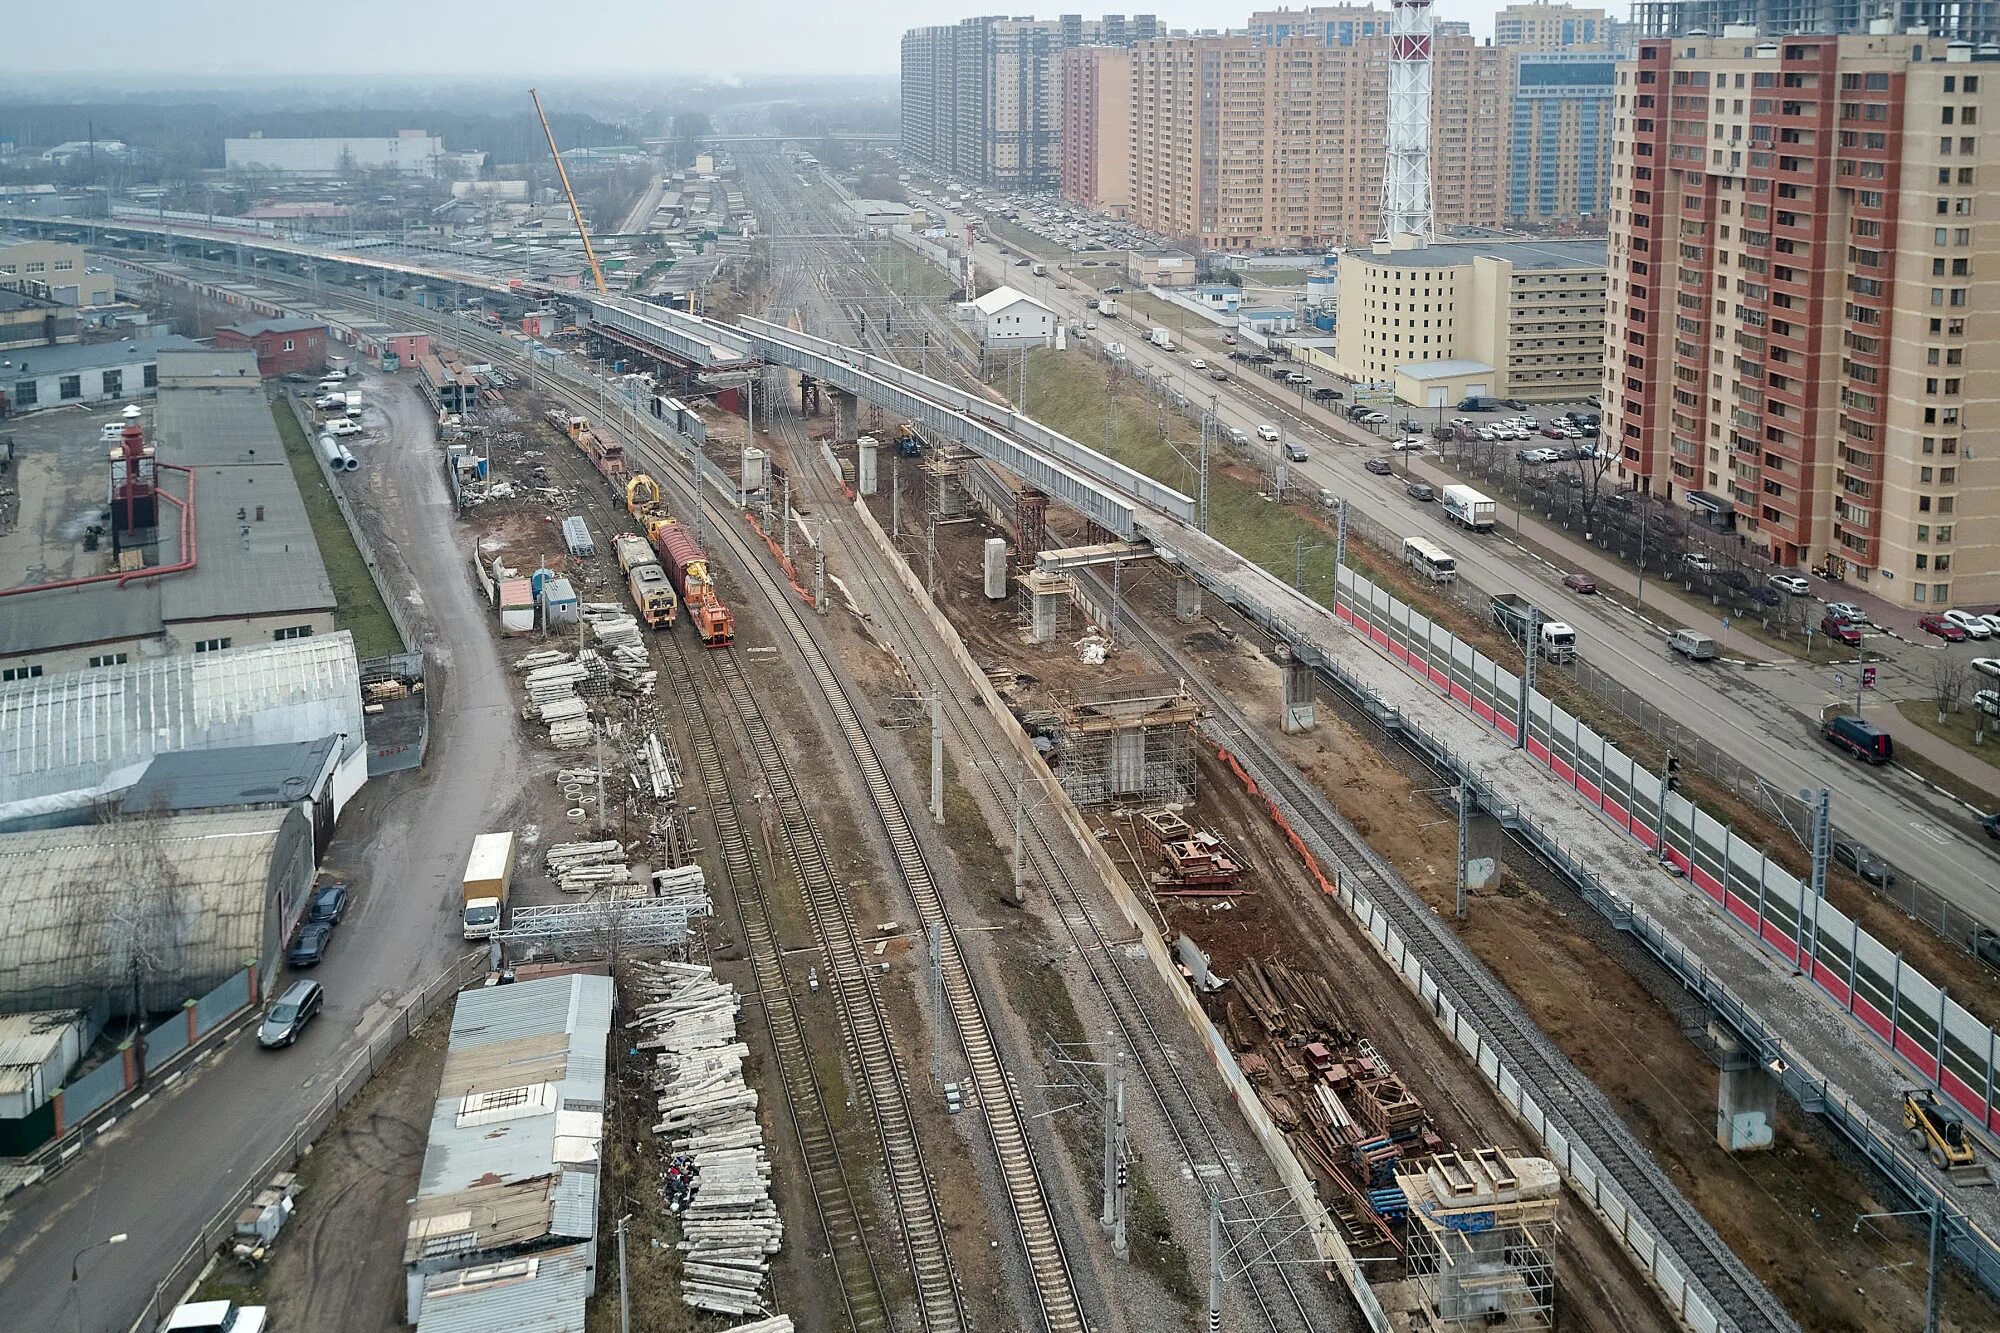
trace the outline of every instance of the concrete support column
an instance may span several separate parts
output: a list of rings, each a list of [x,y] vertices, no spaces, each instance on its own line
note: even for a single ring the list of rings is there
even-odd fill
[[[1176,581],[1174,591],[1174,613],[1177,620],[1182,623],[1192,623],[1201,616],[1201,588],[1190,579],[1183,578]]]
[[[1036,592],[1031,595],[1030,642],[1037,644],[1052,642],[1055,638],[1058,615],[1067,595],[1059,591],[1047,592]]]
[[[859,401],[856,395],[837,389],[829,388],[829,392],[833,401],[834,413],[834,437],[837,444],[856,439],[859,433]]]
[[[1306,663],[1287,653],[1281,668],[1283,695],[1281,729],[1288,734],[1310,730],[1315,724],[1314,709],[1313,676],[1311,669]]]
[[[1712,1021],[1708,1033],[1722,1060],[1718,1091],[1716,1141],[1728,1152],[1767,1150],[1773,1145],[1773,1125],[1779,1088],[1777,1079],[1756,1058],[1735,1033]]]
[[[877,495],[879,444],[872,436],[862,436],[859,445],[856,479],[858,493],[863,497]]]

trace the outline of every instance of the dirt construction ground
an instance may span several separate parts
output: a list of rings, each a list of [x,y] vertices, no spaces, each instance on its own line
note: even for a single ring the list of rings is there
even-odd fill
[[[1601,1087],[1672,1178],[1806,1329],[1865,1330],[1922,1325],[1925,1265],[1919,1235],[1898,1221],[1855,1223],[1860,1214],[1903,1208],[1850,1149],[1795,1106],[1781,1104],[1775,1149],[1732,1157],[1712,1142],[1718,1071],[1693,1040],[1705,1031],[1706,1013],[1631,943],[1523,851],[1510,845],[1503,881],[1474,900],[1464,936],[1570,1058]],[[1257,865],[1265,892],[1227,914],[1182,907],[1168,914],[1211,952],[1224,975],[1234,960],[1259,955],[1314,962],[1342,987],[1347,1019],[1376,1043],[1458,1146],[1524,1143],[1525,1135],[1355,936],[1351,922],[1312,895],[1257,804],[1244,799],[1221,766],[1204,761],[1197,823],[1212,821]],[[1385,738],[1323,696],[1315,731],[1281,740],[1288,756],[1436,909],[1450,913],[1456,866],[1455,819],[1425,792],[1436,782],[1407,754],[1381,749]],[[1079,670],[1073,643],[1087,627],[1079,614],[1056,645],[1025,645],[1013,601],[988,604],[978,590],[979,543],[995,530],[971,524],[939,528],[941,597],[981,664],[1007,664],[1032,677],[1023,693],[1045,703],[1044,680],[1073,681]],[[1123,571],[1124,606],[1178,632],[1251,716],[1276,720],[1276,667],[1240,622],[1172,626],[1165,581],[1136,564]],[[1558,1271],[1559,1307],[1581,1327],[1640,1327],[1656,1306],[1590,1219],[1570,1209]],[[2000,1311],[1953,1272],[1946,1280],[1944,1327],[1996,1327]],[[1137,669],[1114,652],[1110,671]]]

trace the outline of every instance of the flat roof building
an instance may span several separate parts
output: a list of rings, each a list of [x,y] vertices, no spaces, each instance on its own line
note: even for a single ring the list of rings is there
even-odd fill
[[[335,597],[270,408],[247,354],[200,350],[187,369],[222,370],[160,390],[151,451],[111,460],[107,446],[105,470],[86,477],[82,492],[52,505],[64,522],[77,504],[106,512],[105,537],[88,582],[0,591],[0,681],[23,680],[91,666],[112,666],[148,655],[211,652],[241,644],[331,633],[335,627]],[[207,361],[219,355],[234,359],[226,365]]]
[[[404,130],[393,136],[298,138],[268,138],[257,132],[246,138],[225,138],[225,167],[232,172],[266,172],[278,175],[337,178],[355,176],[366,171],[386,170],[414,176],[437,177],[445,151],[442,139],[419,130]]]
[[[407,1319],[421,1331],[463,1327],[452,1319],[483,1268],[524,1259],[559,1266],[577,1246],[594,1256],[613,983],[608,976],[573,973],[464,992],[456,1002],[418,1190],[407,1228],[405,1248]],[[574,1304],[572,1327],[582,1328],[582,1305],[593,1286],[587,1279],[562,1297]],[[475,1326],[492,1331],[516,1326],[490,1323]],[[446,1296],[439,1309],[430,1305],[433,1293]]]
[[[1415,246],[1407,236],[1343,254],[1339,269],[1338,321],[1333,362],[1339,372],[1361,383],[1421,385],[1421,398],[1403,398],[1412,406],[1445,407],[1470,394],[1555,401],[1580,398],[1600,388],[1605,353],[1606,247],[1603,241],[1484,240]],[[1433,362],[1461,363],[1452,376],[1425,376],[1419,368]],[[1491,374],[1482,382],[1473,366],[1484,366]]]
[[[254,351],[258,373],[266,378],[295,373],[318,373],[326,368],[327,326],[323,320],[292,318],[265,320],[221,327],[216,330],[215,343],[218,349]]]
[[[65,242],[26,240],[0,245],[0,288],[44,297],[63,305],[88,307],[113,304],[117,299],[115,278],[106,271],[90,269],[84,246]]]
[[[159,353],[171,349],[201,349],[199,344],[177,335],[167,334],[89,344],[70,342],[59,345],[16,346],[0,357],[0,395],[11,413],[25,413],[49,408],[133,400],[151,395],[157,387]],[[0,296],[0,326],[4,326],[7,302],[28,299],[9,294]],[[38,326],[45,326],[49,311],[38,304],[33,318]]]

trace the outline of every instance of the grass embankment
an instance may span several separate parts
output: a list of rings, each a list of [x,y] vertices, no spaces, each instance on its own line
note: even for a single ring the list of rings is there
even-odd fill
[[[1903,718],[1989,764],[2000,766],[2000,718],[1979,713],[1966,704],[1961,704],[1940,724],[1935,701],[1928,699],[1898,701],[1897,707]],[[1983,741],[1975,741],[1975,734],[1983,735]],[[1982,684],[1972,688],[1987,688]],[[1899,761],[1906,757],[1898,754]]]
[[[867,263],[893,291],[907,299],[924,302],[945,300],[958,290],[958,285],[945,273],[924,257],[900,246],[893,246],[888,251],[867,253]]]
[[[1195,492],[1198,436],[1194,425],[1175,415],[1163,415],[1129,376],[1114,385],[1110,366],[1086,355],[1046,350],[1031,353],[1028,414],[1190,496]],[[1324,605],[1331,605],[1334,582],[1334,537],[1330,514],[1323,522],[1300,506],[1276,504],[1259,494],[1264,482],[1237,454],[1211,450],[1210,535],[1289,583],[1302,568],[1301,590]],[[2000,986],[1984,966],[1837,867],[1829,888],[1830,900],[1984,1019],[2000,1014]],[[1486,619],[1411,578],[1395,552],[1376,549],[1349,531],[1348,564],[1498,662],[1518,661],[1512,646]],[[1683,790],[1704,810],[1801,878],[1809,869],[1808,856],[1770,814],[1707,774],[1684,767]],[[1666,743],[1556,671],[1540,677],[1540,688],[1637,762],[1659,771]],[[1952,789],[1964,786],[1911,754],[1907,766]],[[2000,758],[2000,743],[1985,748]]]
[[[1070,253],[1066,247],[1038,235],[1025,228],[997,217],[989,216],[986,223],[989,234],[995,241],[1026,254],[1036,256],[1048,261],[1059,261],[1067,259]]]
[[[326,480],[311,452],[313,446],[286,401],[274,401],[271,408],[336,598],[335,623],[352,634],[358,658],[365,659],[403,652],[402,641]]]

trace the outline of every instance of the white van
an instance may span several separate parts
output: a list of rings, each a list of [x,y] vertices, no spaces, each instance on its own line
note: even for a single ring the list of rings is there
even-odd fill
[[[358,434],[362,433],[362,426],[357,422],[349,418],[341,417],[324,423],[322,429],[325,433],[338,437]]]
[[[1668,639],[1668,647],[1694,661],[1715,659],[1718,655],[1717,645],[1712,637],[1695,631],[1683,629],[1675,631]]]

